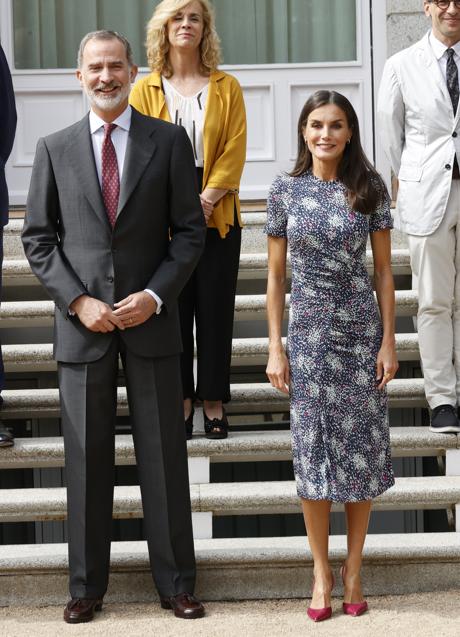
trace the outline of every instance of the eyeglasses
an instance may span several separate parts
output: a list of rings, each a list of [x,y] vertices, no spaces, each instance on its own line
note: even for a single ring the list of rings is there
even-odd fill
[[[448,9],[449,8],[451,3],[453,3],[454,4],[456,9],[460,9],[460,0],[431,0],[432,3],[436,4],[439,9],[444,10]]]

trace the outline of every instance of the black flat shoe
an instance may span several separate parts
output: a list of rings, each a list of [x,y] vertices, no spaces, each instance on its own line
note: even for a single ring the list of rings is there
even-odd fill
[[[228,421],[225,411],[222,407],[223,413],[221,420],[217,418],[209,419],[203,408],[204,421],[205,437],[209,439],[224,439],[228,437]]]
[[[14,445],[14,438],[13,434],[10,429],[5,428],[4,426],[0,425],[0,447],[9,447]]]
[[[194,408],[192,408],[192,410],[189,416],[185,421],[186,439],[189,440],[192,438],[193,432],[193,424],[194,412]]]

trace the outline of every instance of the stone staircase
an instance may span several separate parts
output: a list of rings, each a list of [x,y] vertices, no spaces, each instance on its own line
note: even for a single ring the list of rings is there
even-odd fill
[[[293,479],[275,480],[268,463],[290,460],[290,437],[287,427],[288,404],[284,396],[270,387],[263,375],[268,350],[264,289],[267,270],[266,239],[261,230],[265,221],[263,206],[250,206],[244,214],[245,225],[235,316],[236,320],[232,364],[232,401],[228,407],[232,432],[226,441],[208,441],[198,432],[188,444],[192,507],[198,567],[197,594],[208,600],[307,596],[313,563],[305,537],[213,537],[213,518],[299,514],[300,509]],[[31,470],[35,476],[33,488],[0,488],[0,523],[65,521],[66,515],[66,493],[61,483],[42,487],[41,472],[57,470],[65,465],[62,437],[34,433],[58,428],[39,426],[59,419],[59,402],[51,342],[53,306],[27,265],[19,238],[22,220],[18,214],[5,229],[4,299],[0,311],[0,325],[4,339],[3,352],[7,379],[2,417],[13,422],[27,420],[33,436],[17,439],[14,448],[0,450],[0,470]],[[460,588],[460,436],[433,434],[421,426],[391,426],[391,447],[396,462],[414,458],[418,468],[415,476],[397,477],[395,487],[376,499],[374,509],[382,514],[419,512],[417,528],[423,527],[422,511],[440,510],[454,532],[371,533],[366,542],[364,576],[368,594],[400,593]],[[63,603],[67,596],[67,546],[61,542],[0,545],[0,605]],[[113,601],[146,601],[154,598],[145,543],[140,541],[119,541],[112,544],[112,571],[108,596]],[[419,361],[418,339],[412,328],[417,309],[417,295],[410,288],[410,259],[403,238],[394,233],[392,264],[398,285],[397,314],[402,328],[396,337],[399,359],[410,364]],[[399,424],[415,408],[426,407],[422,378],[397,378],[389,384],[391,425]],[[264,481],[210,481],[215,464],[257,463],[257,467],[268,467]],[[139,487],[118,485],[114,491],[114,519],[142,518]],[[119,467],[135,465],[132,437],[124,432],[116,435],[116,463]],[[330,547],[333,566],[338,566],[346,554],[346,537],[332,534]],[[421,459],[431,457],[437,460],[438,476],[422,476]],[[118,416],[128,416],[125,387],[118,390]],[[371,272],[372,255],[366,255]],[[395,409],[402,417],[394,419]]]

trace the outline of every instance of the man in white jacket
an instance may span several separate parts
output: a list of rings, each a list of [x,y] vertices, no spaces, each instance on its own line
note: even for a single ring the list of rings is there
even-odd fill
[[[379,127],[385,149],[399,183],[395,226],[407,233],[414,279],[418,284],[419,305],[418,326],[420,349],[425,381],[425,392],[431,411],[431,430],[441,433],[460,432],[457,409],[460,404],[460,124],[459,93],[460,41],[460,0],[424,0],[424,12],[431,20],[431,30],[417,43],[391,57],[386,63],[381,82],[378,103]]]

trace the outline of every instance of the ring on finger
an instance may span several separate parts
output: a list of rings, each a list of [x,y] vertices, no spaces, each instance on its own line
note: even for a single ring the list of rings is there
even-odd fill
[[[385,378],[387,378],[391,377],[391,373],[389,372],[385,372],[384,375]]]

